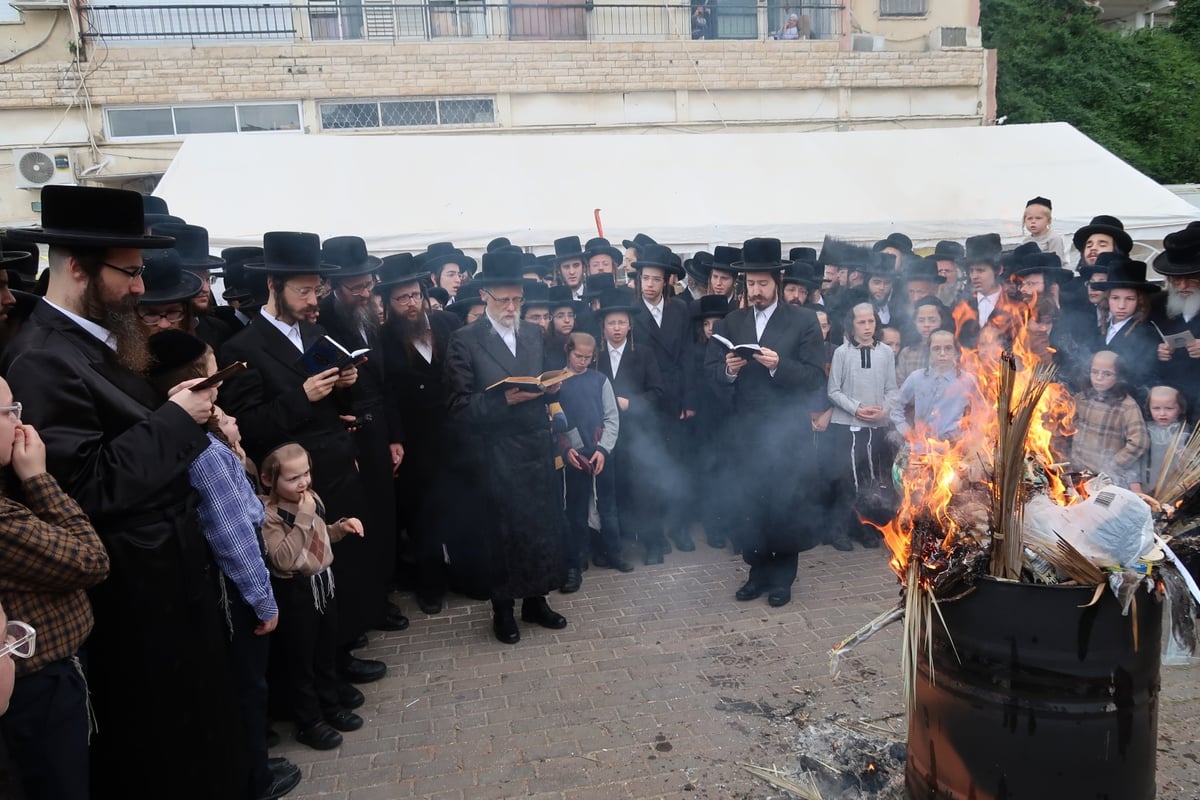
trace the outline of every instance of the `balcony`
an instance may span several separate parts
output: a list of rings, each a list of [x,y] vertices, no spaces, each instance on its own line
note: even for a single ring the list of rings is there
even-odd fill
[[[707,0],[693,4],[540,3],[534,2],[495,3],[484,0],[429,0],[401,3],[337,0],[312,0],[302,4],[255,4],[85,5],[80,7],[83,40],[120,44],[206,43],[335,41],[394,42],[466,40],[549,41],[638,41],[777,38],[790,14],[798,17],[785,39],[837,39],[841,36],[844,5],[833,1],[790,6],[775,0],[760,8],[754,0]]]

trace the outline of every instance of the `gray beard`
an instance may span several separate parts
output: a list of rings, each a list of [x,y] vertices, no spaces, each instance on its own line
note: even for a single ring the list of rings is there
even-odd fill
[[[369,305],[362,307],[351,307],[335,300],[333,306],[336,315],[342,323],[355,332],[363,331],[370,339],[370,333],[378,331],[379,325],[374,309]]]
[[[1173,317],[1181,316],[1185,319],[1191,321],[1200,311],[1200,294],[1194,294],[1185,298],[1174,287],[1168,287],[1168,295],[1166,305],[1168,316]]]

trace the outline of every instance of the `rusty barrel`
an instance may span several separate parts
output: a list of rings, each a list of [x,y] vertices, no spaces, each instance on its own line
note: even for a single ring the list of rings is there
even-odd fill
[[[1091,800],[1148,800],[1155,797],[1156,756],[1162,610],[1160,599],[1141,588],[1129,616],[1121,615],[1118,601],[1106,586],[1097,604],[1082,609],[1093,599],[1094,589],[1007,582],[984,578],[970,596],[940,605],[946,629],[934,611],[932,624],[934,683],[930,683],[929,662],[922,656],[915,686],[915,702],[909,721],[906,779],[910,800],[1044,800],[1048,798],[1087,798]]]

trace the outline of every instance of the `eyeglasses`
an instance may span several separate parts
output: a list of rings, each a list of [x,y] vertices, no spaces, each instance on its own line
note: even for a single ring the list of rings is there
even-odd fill
[[[320,286],[314,287],[312,286],[298,287],[289,283],[284,286],[302,299],[307,299],[320,291]]]
[[[0,413],[6,413],[12,416],[15,422],[20,422],[23,408],[22,402],[15,402],[10,405],[0,406]]]
[[[5,644],[0,645],[0,657],[10,654],[23,659],[28,659],[34,654],[36,638],[36,632],[34,628],[25,622],[10,620],[7,624]]]
[[[524,316],[525,320],[534,323],[538,323],[546,321],[549,321],[550,317],[548,313],[540,313],[532,312]]]
[[[1117,373],[1111,370],[1102,370],[1092,369],[1089,374],[1094,377],[1100,377],[1105,378],[1116,377]]]
[[[146,269],[145,265],[141,265],[134,267],[122,267],[106,262],[101,262],[103,266],[113,269],[127,276],[130,281],[134,280],[142,276]]]
[[[149,312],[144,312],[139,309],[137,313],[144,324],[152,326],[158,324],[165,319],[168,323],[176,324],[183,320],[186,313],[182,310],[171,311],[164,314]]]
[[[575,311],[561,311],[557,312],[553,315],[553,319],[560,320],[575,319]]]
[[[400,295],[393,295],[390,300],[394,302],[407,305],[407,304],[419,302],[423,295],[419,291]]]
[[[501,306],[513,306],[513,307],[521,305],[525,299],[523,295],[502,298],[497,297],[487,290],[483,290],[485,294]]]
[[[359,296],[369,294],[374,287],[375,284],[373,279],[368,282],[362,283],[356,286],[354,286],[347,284],[342,284],[340,287],[350,294],[355,296]]]

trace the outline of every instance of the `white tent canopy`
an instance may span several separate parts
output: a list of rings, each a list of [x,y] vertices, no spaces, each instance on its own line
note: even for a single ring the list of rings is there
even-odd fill
[[[450,241],[470,252],[479,252],[493,237],[504,236],[539,253],[550,251],[555,237],[595,235],[594,210],[599,207],[606,236],[615,242],[641,231],[684,252],[757,236],[774,236],[789,244],[818,244],[826,233],[866,243],[901,230],[919,246],[995,231],[1010,242],[1021,239],[1021,217],[1027,199],[1041,194],[1054,201],[1054,231],[1067,235],[1099,213],[1118,216],[1136,240],[1154,241],[1200,217],[1200,211],[1064,123],[1033,125],[824,133],[763,133],[364,135],[219,134],[187,138],[155,193],[166,199],[173,213],[208,228],[213,248],[259,243],[267,230],[307,230],[323,236],[359,235],[375,253],[423,250],[430,241]]]

